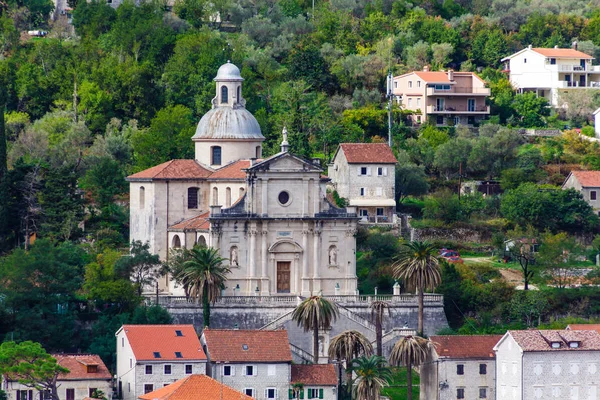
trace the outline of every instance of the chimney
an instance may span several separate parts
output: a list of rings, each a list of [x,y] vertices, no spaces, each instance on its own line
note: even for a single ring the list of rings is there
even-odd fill
[[[572,44],[572,48],[575,50],[578,50],[578,42],[576,41],[575,40]]]
[[[424,73],[425,72],[428,72],[429,70],[429,66],[427,65],[426,64],[423,68]]]
[[[450,69],[447,71],[448,79],[452,82],[453,80],[453,73],[454,71]]]
[[[254,166],[256,164],[257,158],[252,158],[248,159],[250,160],[250,167]]]
[[[214,206],[210,206],[210,216],[214,216],[219,215],[221,214],[221,210],[222,206],[220,205],[212,205]]]
[[[532,45],[530,45],[532,44],[528,45],[528,49],[532,49]]]

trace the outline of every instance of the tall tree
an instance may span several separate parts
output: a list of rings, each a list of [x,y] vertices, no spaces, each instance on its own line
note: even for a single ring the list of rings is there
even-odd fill
[[[434,245],[424,241],[415,241],[405,245],[393,266],[395,278],[402,279],[411,287],[417,290],[418,298],[418,327],[417,332],[422,335],[423,331],[423,322],[424,290],[432,290],[441,283],[441,272],[437,255],[438,249]]]
[[[7,71],[8,67],[6,61],[0,61],[0,183],[7,170],[7,142],[5,122],[5,111],[8,98],[8,83],[7,81],[8,75]]]
[[[155,283],[157,278],[161,275],[161,263],[158,256],[149,252],[149,243],[143,243],[140,241],[132,241],[129,255],[121,258],[116,264],[115,268],[119,274],[132,280],[136,286],[138,296],[141,296],[144,287]]]
[[[345,360],[346,366],[346,385],[349,397],[351,396],[352,384],[352,361],[362,355],[369,356],[373,354],[373,348],[369,340],[360,332],[353,330],[348,330],[336,335],[330,342],[328,353],[329,359],[336,360],[340,363],[340,373],[341,371],[341,362]]]
[[[383,331],[382,326],[384,317],[386,313],[391,317],[391,311],[390,304],[385,301],[373,301],[370,306],[371,312],[371,318],[374,322],[376,329],[376,356],[382,356],[382,333]]]
[[[300,303],[295,309],[292,314],[292,320],[296,322],[298,326],[302,326],[305,332],[313,330],[313,353],[314,363],[318,365],[319,359],[319,329],[326,329],[330,327],[331,323],[337,319],[338,313],[338,308],[336,304],[321,296],[311,296]]]
[[[391,370],[385,364],[385,358],[374,355],[369,356],[364,356],[354,360],[352,370],[356,373],[357,377],[353,392],[355,399],[366,400],[379,400],[382,388],[387,386],[392,377]]]
[[[418,336],[413,336],[409,335],[402,338],[395,344],[390,354],[389,361],[390,365],[395,366],[402,366],[406,367],[407,373],[407,399],[412,400],[412,368],[422,365],[426,360],[433,345],[431,341]]]

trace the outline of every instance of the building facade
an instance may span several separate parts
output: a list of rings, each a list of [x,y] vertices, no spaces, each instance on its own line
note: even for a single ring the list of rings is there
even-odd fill
[[[289,398],[335,400],[337,400],[337,394],[338,377],[333,364],[320,364],[316,365],[306,364],[296,364],[291,366],[291,386],[289,390]]]
[[[562,189],[574,189],[582,194],[584,200],[593,208],[596,213],[600,213],[600,171],[571,171],[562,186]]]
[[[205,400],[251,400],[252,398],[221,383],[205,375],[199,375],[195,374],[179,380],[174,383],[138,397],[141,400],[196,400],[200,399]]]
[[[397,219],[395,193],[395,166],[397,161],[390,148],[387,144],[371,143],[344,143],[339,146],[328,169],[328,175],[331,180],[330,188],[336,191],[340,197],[346,199],[349,206],[356,207],[359,216],[363,222],[376,223],[395,223]]]
[[[415,71],[402,75],[393,78],[393,92],[402,108],[413,113],[410,117],[413,124],[418,125],[432,120],[437,126],[476,125],[490,113],[490,109],[485,100],[490,96],[490,89],[485,87],[485,82],[473,72],[457,72],[450,70],[443,72],[432,72],[427,67],[422,71]]]
[[[560,48],[536,48],[528,47],[501,60],[505,65],[505,70],[509,72],[510,81],[514,88],[520,92],[533,91],[539,96],[547,99],[551,105],[556,107],[561,105],[560,94],[569,90],[592,89],[600,89],[600,66],[592,66],[593,57],[576,49]]]

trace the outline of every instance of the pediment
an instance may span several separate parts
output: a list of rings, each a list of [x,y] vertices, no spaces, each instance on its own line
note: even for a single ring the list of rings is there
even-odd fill
[[[282,153],[284,154],[279,154],[263,161],[255,166],[256,169],[263,170],[287,172],[320,172],[321,168],[309,161],[293,155],[289,153]]]

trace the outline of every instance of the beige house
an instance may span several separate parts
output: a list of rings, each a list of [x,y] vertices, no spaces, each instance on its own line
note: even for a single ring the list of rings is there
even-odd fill
[[[431,341],[436,345],[429,359],[420,369],[420,399],[427,400],[476,399],[496,399],[495,386],[495,354],[493,348],[502,337],[501,335],[475,335],[473,336],[430,336]]]
[[[437,72],[429,71],[427,67],[422,71],[415,71],[395,77],[393,81],[393,92],[402,108],[415,113],[411,116],[413,124],[420,124],[432,119],[437,126],[474,125],[489,116],[490,109],[485,100],[490,96],[490,89],[485,87],[485,82],[473,72],[456,72],[451,70]]]
[[[361,222],[376,223],[395,223],[397,218],[396,213],[395,188],[395,166],[397,161],[390,148],[387,144],[379,143],[342,143],[338,148],[328,169],[328,175],[331,180],[330,188],[337,191],[338,195],[348,201],[348,206],[357,207]]]
[[[92,354],[51,354],[57,361],[59,365],[70,371],[65,375],[60,375],[57,380],[57,388],[59,398],[65,400],[79,400],[90,397],[98,391],[102,391],[107,399],[112,399],[113,395],[112,390],[112,375],[98,355]],[[2,380],[2,384],[1,389],[6,392],[9,400],[39,400],[50,399],[49,394],[35,390],[5,376]]]
[[[526,330],[524,331],[508,331],[494,348],[496,355],[496,372],[497,398],[505,400],[556,399],[598,399],[600,382],[600,335],[595,331],[555,330]]]
[[[572,171],[568,176],[562,186],[562,189],[573,189],[580,192],[587,203],[593,207],[594,211],[600,214],[600,171]]]

